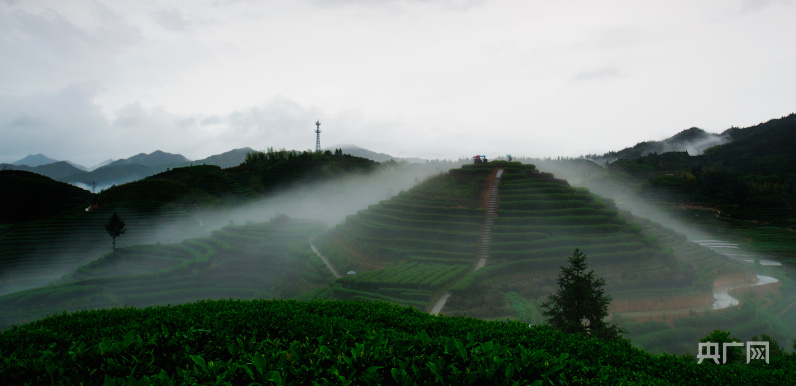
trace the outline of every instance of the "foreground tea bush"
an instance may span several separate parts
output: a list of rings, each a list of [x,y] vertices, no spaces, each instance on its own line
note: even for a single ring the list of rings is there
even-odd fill
[[[735,384],[750,383],[789,384],[796,369],[792,353],[764,364],[714,366],[668,355],[656,356],[631,347],[627,341],[607,342],[583,336],[563,334],[546,327],[532,327],[520,322],[485,321],[461,317],[436,317],[409,308],[383,303],[327,301],[227,301],[204,301],[178,306],[87,311],[53,316],[0,332],[0,383],[5,384],[83,383],[88,384],[351,384],[649,384]]]

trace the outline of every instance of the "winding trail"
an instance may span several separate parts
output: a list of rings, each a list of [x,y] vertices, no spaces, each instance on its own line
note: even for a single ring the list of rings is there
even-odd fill
[[[706,305],[674,309],[626,312],[622,312],[614,313],[626,317],[645,317],[663,315],[675,315],[686,314],[692,312],[704,312],[709,306],[711,310],[718,310],[738,306],[741,302],[727,293],[730,291],[739,288],[763,285],[778,282],[778,279],[769,276],[757,275],[758,281],[754,283],[746,283],[715,287],[713,292],[715,301],[711,306]],[[613,314],[610,314],[608,321],[613,318]]]
[[[498,188],[504,169],[499,167],[492,184],[489,202],[485,219],[483,231],[481,238],[481,245],[479,250],[478,261],[472,271],[478,270],[485,266],[489,255],[489,247],[491,240],[491,228],[493,224],[493,219],[495,214],[498,195]],[[449,291],[445,291],[437,300],[429,313],[433,315],[438,315],[444,307],[451,295]],[[455,285],[454,282],[451,286]]]
[[[770,260],[762,260],[758,256],[747,254],[741,248],[739,244],[717,239],[708,239],[704,240],[692,240],[701,246],[709,248],[716,252],[735,260],[753,263],[755,263],[756,258],[761,266],[782,266],[781,262]],[[712,309],[717,310],[737,306],[741,302],[727,293],[733,289],[751,286],[763,285],[777,282],[779,280],[771,276],[757,275],[758,282],[754,283],[714,287],[714,302]]]
[[[310,246],[312,250],[325,264],[330,271],[335,277],[335,278],[339,278],[342,277],[340,274],[327,258],[320,253],[313,243],[313,239],[310,239]]]
[[[756,286],[774,283],[778,282],[778,279],[770,276],[756,275],[758,280],[754,283],[731,285],[714,287],[714,299],[716,299],[712,307],[713,310],[722,309],[736,306],[740,304],[740,301],[728,294],[728,292],[737,288]]]
[[[717,286],[713,288],[714,303],[711,305],[707,305],[685,308],[663,310],[628,312],[621,312],[617,314],[630,317],[639,316],[652,316],[674,314],[683,314],[693,312],[702,312],[708,307],[712,310],[719,310],[739,306],[740,300],[730,295],[729,292],[735,289],[769,284],[778,282],[779,280],[773,277],[758,274],[756,283],[738,283],[729,285]],[[754,263],[757,256],[749,254],[741,248],[739,244],[717,239],[707,239],[703,240],[691,240],[699,245],[713,250],[732,259],[752,264]],[[782,262],[760,259],[759,264],[765,266],[782,266]]]

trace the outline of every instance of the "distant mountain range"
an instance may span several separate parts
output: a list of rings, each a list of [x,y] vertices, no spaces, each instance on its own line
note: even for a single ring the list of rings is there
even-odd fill
[[[34,167],[48,165],[53,164],[59,162],[63,162],[48,157],[41,153],[33,155],[29,155],[15,162],[11,163],[11,165],[19,166],[23,166]],[[66,160],[64,162],[65,162],[71,165],[80,170],[86,171],[90,171],[109,164],[114,160],[108,160],[101,163],[95,166],[91,167],[86,167],[82,165]]]
[[[191,161],[182,155],[167,153],[159,150],[149,154],[141,153],[126,159],[122,159],[111,162],[108,166],[137,164],[151,167],[155,167],[165,165],[169,165],[186,163],[190,163]]]
[[[159,150],[149,154],[142,153],[128,158],[114,161],[105,161],[93,170],[65,161],[54,160],[42,154],[30,155],[11,164],[0,164],[0,169],[28,171],[49,177],[55,180],[86,187],[95,186],[99,188],[107,187],[113,184],[120,184],[137,180],[174,168],[196,164],[216,165],[225,168],[237,166],[243,162],[247,154],[254,150],[248,147],[230,151],[198,160],[192,161],[182,155],[167,153]]]
[[[55,163],[60,161],[58,161],[50,158],[40,153],[33,155],[32,154],[12,163],[14,165],[20,166],[24,165],[32,167],[40,166]]]
[[[107,187],[137,180],[174,168],[191,165],[214,165],[224,168],[228,168],[240,165],[245,159],[247,154],[255,150],[247,147],[211,156],[203,159],[192,161],[180,154],[169,153],[158,150],[149,154],[141,153],[125,159],[113,160],[107,160],[91,169],[68,161],[58,161],[41,154],[31,155],[10,164],[0,164],[0,170],[20,170],[32,172],[49,177],[55,180],[80,186],[89,189],[96,188],[100,190]],[[334,148],[341,148],[345,154],[368,159],[378,162],[393,160],[414,163],[425,163],[426,160],[415,158],[399,158],[383,153],[379,153],[352,145],[343,145]]]
[[[125,159],[105,161],[93,170],[65,161],[56,161],[42,154],[31,155],[10,164],[0,164],[0,169],[23,170],[40,174],[62,182],[66,182],[86,188],[95,187],[99,190],[114,184],[120,184],[137,180],[174,168],[191,165],[214,165],[224,168],[228,168],[240,165],[246,158],[246,154],[255,151],[247,147],[211,156],[204,159],[192,161],[182,155],[167,153],[159,150],[149,154],[142,153]],[[778,126],[788,126],[795,118],[794,114],[746,129],[732,128],[720,134],[710,133],[695,127],[683,131],[662,141],[646,141],[618,151],[613,151],[600,155],[590,155],[585,158],[604,166],[619,159],[635,160],[652,155],[673,152],[686,152],[692,156],[701,155],[710,148],[738,141],[738,146],[731,147],[746,161],[739,166],[759,165],[760,161],[751,162],[747,157],[756,157],[762,154],[776,155],[783,158],[775,163],[778,169],[790,167],[792,163],[788,160],[791,150],[780,148],[792,144],[789,131],[781,132]],[[338,145],[327,150],[340,149],[346,154],[379,162],[392,160],[426,164],[427,160],[416,158],[402,158],[376,152],[353,145]],[[724,164],[739,164],[740,158],[731,156]],[[745,144],[751,140],[749,148],[754,148],[755,152],[749,153]],[[715,158],[718,152],[703,160]],[[769,134],[762,136],[755,135],[764,132]],[[772,166],[767,163],[765,167]]]
[[[353,145],[337,145],[332,149],[341,149],[343,153],[358,157],[369,159],[377,162],[381,162],[393,160],[398,161],[396,162],[405,161],[411,163],[424,163],[428,161],[420,158],[407,158],[395,157],[391,155],[383,153],[379,153]]]

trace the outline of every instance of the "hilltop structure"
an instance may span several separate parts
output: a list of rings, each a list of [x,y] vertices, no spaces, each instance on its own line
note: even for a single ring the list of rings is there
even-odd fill
[[[319,128],[320,124],[320,122],[318,119],[316,122],[316,132],[315,130],[316,136],[316,152],[320,152],[321,151],[320,142],[320,134],[321,132]]]

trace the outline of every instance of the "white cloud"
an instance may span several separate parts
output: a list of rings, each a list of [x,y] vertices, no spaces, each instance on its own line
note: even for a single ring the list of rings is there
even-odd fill
[[[716,133],[732,125],[745,126],[793,112],[795,79],[791,74],[796,52],[788,49],[787,37],[796,34],[794,8],[783,1],[644,3],[626,1],[546,3],[505,0],[271,1],[267,2],[198,0],[187,3],[130,2],[0,2],[0,123],[4,161],[13,161],[33,152],[89,164],[158,149],[197,158],[239,147],[314,148],[314,121],[322,119],[322,146],[350,143],[401,156],[423,155],[450,158],[485,152],[549,156],[611,151],[648,139],[661,139],[694,125]]]
[[[794,1],[788,0],[741,0],[741,12],[755,12],[763,10],[763,9],[771,6],[777,4],[792,5]]]
[[[617,69],[612,67],[605,67],[597,69],[581,72],[577,74],[572,78],[575,80],[589,80],[607,78],[612,78],[621,76],[621,72]]]
[[[194,21],[176,9],[172,8],[162,8],[155,11],[152,11],[151,14],[155,21],[164,29],[174,32],[186,31],[194,27]]]

